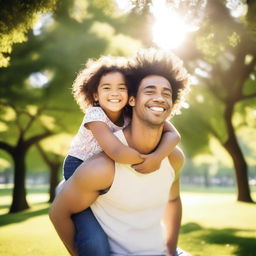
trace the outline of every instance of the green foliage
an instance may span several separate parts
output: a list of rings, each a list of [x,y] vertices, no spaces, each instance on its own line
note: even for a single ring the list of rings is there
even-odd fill
[[[249,95],[255,93],[256,93],[256,82],[255,78],[256,72],[255,74],[251,74],[251,77],[248,78],[245,83],[243,88],[243,92],[245,95]]]
[[[209,153],[210,149],[209,145],[211,136],[215,136],[220,139],[221,142],[223,142],[227,139],[227,135],[226,126],[223,117],[224,104],[211,93],[208,88],[206,84],[199,84],[191,87],[191,91],[187,99],[190,105],[188,109],[183,109],[181,115],[174,117],[175,123],[182,136],[182,143],[188,155],[192,157],[198,154],[203,153]]]
[[[33,26],[39,15],[39,14],[51,11],[54,9],[57,3],[57,0],[49,0],[45,1],[41,0],[25,1],[18,0],[4,1],[2,0],[0,3],[0,63],[0,67],[8,67],[10,59],[10,55],[9,55],[12,51],[13,44],[17,43],[21,43],[27,40],[27,33]]]

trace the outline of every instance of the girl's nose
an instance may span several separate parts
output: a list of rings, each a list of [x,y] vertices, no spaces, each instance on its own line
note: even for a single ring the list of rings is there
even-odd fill
[[[111,95],[118,95],[119,94],[118,90],[111,90]]]

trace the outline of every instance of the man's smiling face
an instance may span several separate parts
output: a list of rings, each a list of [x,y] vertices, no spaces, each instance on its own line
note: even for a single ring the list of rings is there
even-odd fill
[[[163,124],[165,120],[169,117],[172,109],[172,89],[170,84],[168,80],[161,76],[155,75],[151,75],[144,78],[141,82],[139,86],[136,98],[131,97],[130,102],[131,106],[134,106],[133,114],[137,115],[139,119],[145,122],[151,126],[157,126]]]

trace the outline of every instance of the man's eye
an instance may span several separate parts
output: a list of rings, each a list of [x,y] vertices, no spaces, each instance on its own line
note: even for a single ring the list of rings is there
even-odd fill
[[[153,94],[155,92],[151,90],[147,90],[146,92],[145,90],[145,94]]]
[[[169,98],[173,96],[169,93],[164,93],[164,95],[163,93],[164,97],[168,97]]]

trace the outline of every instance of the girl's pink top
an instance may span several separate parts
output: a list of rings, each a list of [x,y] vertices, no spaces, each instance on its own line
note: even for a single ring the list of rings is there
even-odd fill
[[[85,161],[94,155],[102,151],[102,149],[96,140],[93,136],[92,132],[84,126],[87,123],[98,121],[106,123],[113,133],[117,131],[122,129],[128,125],[130,121],[130,119],[126,118],[124,120],[124,126],[120,127],[114,124],[107,116],[103,110],[99,107],[91,107],[87,109],[86,114],[76,135],[71,142],[70,148],[67,154],[80,159],[84,161]]]

